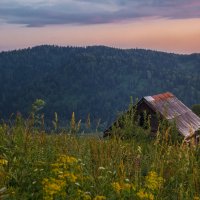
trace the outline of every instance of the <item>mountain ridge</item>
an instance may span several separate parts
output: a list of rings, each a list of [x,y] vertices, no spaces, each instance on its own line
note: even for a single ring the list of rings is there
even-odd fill
[[[46,44],[40,44],[42,45],[38,45],[29,47],[19,48],[8,50],[0,50],[0,53],[7,53],[19,51],[29,50],[42,47],[47,47],[64,48],[80,48],[84,49],[89,48],[103,47],[111,49],[122,50],[140,50],[156,52],[158,53],[171,54],[187,56],[194,55],[200,55],[200,52],[186,53],[182,53],[170,52],[160,50],[144,48],[121,48],[112,46],[100,45],[85,45],[87,46],[82,45],[78,46],[74,45],[68,45],[64,46],[60,45]]]
[[[104,121],[109,122],[116,116],[118,112],[123,111],[127,106],[131,97],[135,98],[169,91],[173,93],[185,103],[189,106],[200,101],[200,78],[198,75],[200,72],[200,54],[189,54],[189,55],[170,53],[141,49],[121,49],[103,46],[73,47],[63,47],[48,45],[43,45],[25,49],[3,52],[0,53],[0,83],[2,87],[0,89],[0,112],[2,117],[8,118],[10,114],[19,111],[26,115],[30,112],[31,104],[38,98],[44,99],[46,103],[44,110],[45,115],[48,119],[52,119],[55,111],[64,120],[69,119],[73,111],[75,111],[77,118],[85,119],[89,112],[94,120],[100,118]]]

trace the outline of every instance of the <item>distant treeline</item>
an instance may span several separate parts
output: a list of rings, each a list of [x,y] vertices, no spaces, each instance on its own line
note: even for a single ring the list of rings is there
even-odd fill
[[[131,95],[135,99],[143,96],[156,94],[162,92],[169,91],[173,93],[189,106],[200,102],[200,54],[184,55],[171,54],[154,51],[138,49],[123,50],[101,46],[85,47],[87,48],[73,47],[40,46],[32,48],[0,53],[0,109],[1,117],[8,118],[11,114],[18,111],[27,116],[31,109],[32,103],[37,99],[43,99],[46,103],[44,108],[45,118],[51,120],[54,116],[54,112],[58,112],[59,120],[69,120],[73,111],[78,119],[86,120],[89,112],[91,121],[98,120],[101,118],[101,122],[110,122],[116,116],[118,112],[125,109],[129,103]]]

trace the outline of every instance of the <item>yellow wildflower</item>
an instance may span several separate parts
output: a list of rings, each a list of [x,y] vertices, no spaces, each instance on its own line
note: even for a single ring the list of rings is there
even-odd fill
[[[55,163],[51,164],[51,167],[54,168],[59,168],[63,166],[63,164],[61,163]]]
[[[52,178],[48,178],[50,179],[45,178],[42,183],[43,184],[44,198],[45,199],[53,199],[53,198],[54,195],[58,195],[63,196],[65,192],[63,194],[64,188],[66,185],[65,181],[59,180]]]
[[[148,198],[148,194],[145,192],[143,191],[145,190],[140,189],[138,193],[137,192],[137,196],[141,199],[143,199]]]
[[[121,187],[119,183],[120,182],[115,182],[111,184],[113,185],[112,186],[115,192],[119,193],[121,191]]]
[[[161,188],[162,185],[164,180],[163,178],[158,176],[156,172],[152,171],[150,172],[149,172],[147,176],[145,178],[145,184],[147,188],[153,191],[158,190],[160,188]]]
[[[66,163],[71,164],[79,162],[78,161],[75,157],[63,155],[62,155],[58,158],[58,162]]]
[[[94,200],[106,200],[106,197],[104,196],[99,196],[99,195],[95,197]]]
[[[154,195],[150,193],[144,192],[143,188],[142,190],[141,188],[137,194],[137,195],[140,199],[153,200],[154,200]]]
[[[74,157],[65,155],[61,155],[57,160],[56,163],[51,164],[53,175],[54,176],[49,178],[43,179],[42,185],[43,183],[44,199],[46,200],[46,199],[50,200],[56,198],[66,199],[66,186],[70,187],[72,186],[73,188],[74,184],[71,183],[76,183],[80,178],[80,170],[78,170],[78,166],[79,166],[78,160]],[[83,192],[84,193],[80,194],[81,198],[87,200],[91,200],[91,195]]]
[[[63,171],[59,168],[53,168],[52,171],[53,172],[56,174],[63,174]]]
[[[122,189],[125,190],[130,190],[132,187],[133,186],[129,183],[125,183],[121,185]]]
[[[68,178],[71,182],[76,182],[77,178],[73,173],[66,173],[65,172],[64,177]]]
[[[0,165],[7,165],[8,163],[9,162],[5,159],[0,159]]]

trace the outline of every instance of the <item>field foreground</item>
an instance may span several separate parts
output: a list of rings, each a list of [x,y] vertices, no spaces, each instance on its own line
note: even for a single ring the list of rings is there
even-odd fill
[[[55,134],[47,134],[43,131],[38,131],[16,124],[11,127],[5,124],[0,125],[0,199],[44,199],[48,200],[55,199],[99,200],[110,199],[160,199],[192,199],[196,200],[200,199],[200,150],[199,146],[188,146],[181,144],[168,144],[157,139],[149,142],[131,140],[123,141],[118,138],[106,140],[100,139],[96,137],[79,137],[70,135],[64,132]]]

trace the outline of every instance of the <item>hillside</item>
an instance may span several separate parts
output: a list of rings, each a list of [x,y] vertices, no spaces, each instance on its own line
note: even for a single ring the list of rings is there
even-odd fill
[[[101,118],[103,122],[112,120],[118,112],[126,108],[130,100],[130,96],[135,98],[167,91],[171,91],[189,106],[200,102],[200,54],[184,55],[171,54],[147,50],[135,49],[125,50],[117,49],[101,46],[96,46],[84,48],[76,47],[39,46],[32,48],[0,53],[0,109],[1,117],[8,118],[11,114],[19,111],[25,115],[30,111],[31,105],[37,98],[45,99],[46,104],[44,111],[47,119],[52,119],[54,115],[54,111],[58,113],[60,120],[65,120],[69,119],[73,110],[76,114],[76,118],[86,119],[87,114],[90,113],[92,121]]]

